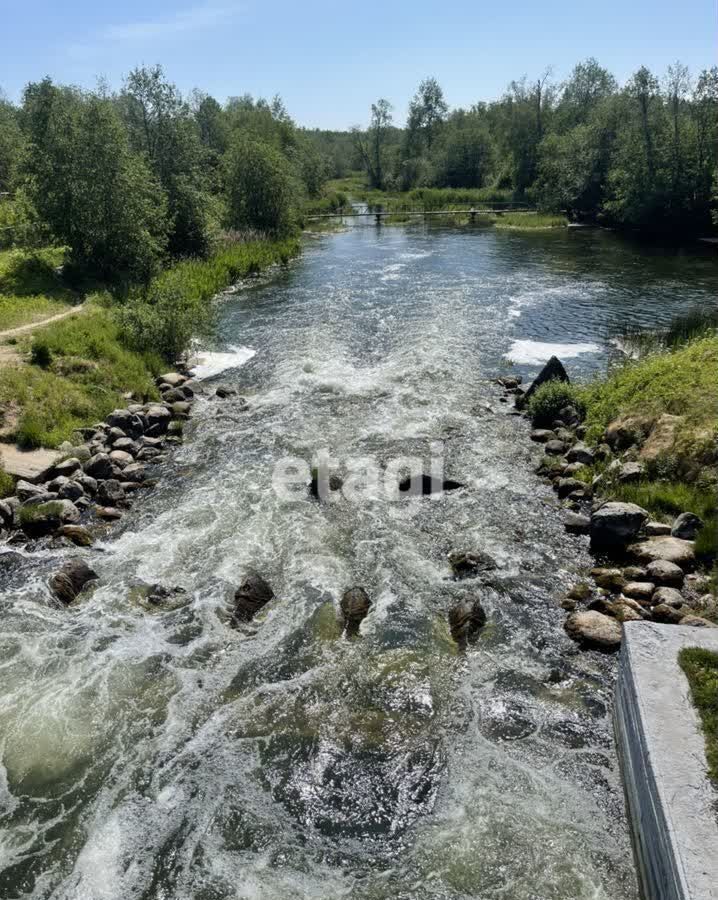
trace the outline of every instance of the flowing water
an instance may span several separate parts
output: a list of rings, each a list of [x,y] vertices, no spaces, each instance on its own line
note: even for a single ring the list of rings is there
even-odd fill
[[[0,624],[0,896],[11,898],[266,898],[636,900],[636,887],[610,719],[615,658],[577,651],[563,633],[559,600],[589,560],[584,539],[565,535],[552,493],[532,472],[539,451],[528,440],[527,423],[508,414],[489,378],[503,371],[533,372],[556,344],[579,378],[607,365],[613,332],[626,324],[652,324],[715,294],[718,277],[713,259],[669,254],[622,243],[606,234],[519,235],[486,229],[360,228],[309,240],[303,256],[285,270],[240,288],[222,302],[221,349],[239,362],[220,377],[250,400],[249,413],[231,401],[200,399],[184,445],[161,479],[99,548],[83,551],[102,578],[93,593],[68,609],[52,608],[45,580],[69,551],[46,551],[36,562],[2,556]],[[377,484],[358,503],[346,497],[321,505],[304,491],[282,501],[273,489],[275,466],[288,456],[310,461],[323,448],[346,470],[360,458],[394,478],[401,457],[443,457],[444,473],[466,487],[439,496],[388,501]],[[479,596],[491,620],[476,646],[459,656],[447,632],[446,609],[458,598]],[[249,568],[264,574],[277,596],[249,627],[228,627],[232,593]],[[340,637],[338,598],[351,583],[365,586],[374,602],[357,641]],[[446,557],[451,548],[483,550],[498,566],[477,579],[452,581]],[[167,607],[148,606],[137,585],[158,583],[187,589]]]

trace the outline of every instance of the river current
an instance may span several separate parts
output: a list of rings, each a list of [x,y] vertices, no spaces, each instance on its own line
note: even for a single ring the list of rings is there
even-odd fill
[[[533,474],[540,451],[528,440],[527,422],[510,414],[491,378],[517,371],[529,377],[556,348],[573,376],[587,379],[618,353],[611,339],[625,326],[654,325],[716,293],[718,270],[710,257],[665,253],[590,231],[545,235],[419,226],[358,228],[307,239],[304,254],[285,269],[240,286],[222,300],[219,349],[236,362],[213,381],[236,388],[250,405],[245,413],[235,400],[199,399],[183,445],[159,479],[101,544],[81,552],[101,575],[97,589],[67,610],[53,607],[45,581],[71,551],[53,551],[0,567],[0,896],[92,900],[355,898],[359,900],[636,900],[635,876],[610,719],[616,658],[578,650],[565,635],[559,601],[590,561],[584,539],[565,534],[553,492]],[[275,490],[277,469],[288,459],[311,461],[325,449],[343,474],[362,460],[380,479],[360,496],[319,503],[304,490],[283,498]],[[403,457],[442,460],[445,474],[466,487],[437,496],[390,500],[384,489]],[[250,569],[267,578],[277,597],[250,625],[235,630],[227,624],[233,591]],[[456,599],[480,597],[490,621],[476,645],[459,655],[450,638],[445,612]],[[343,638],[336,618],[341,592],[364,585],[373,603],[357,640]],[[452,549],[481,550],[497,567],[474,579],[452,580],[446,554]],[[149,607],[136,587],[144,583],[183,587],[188,595],[165,607]]]

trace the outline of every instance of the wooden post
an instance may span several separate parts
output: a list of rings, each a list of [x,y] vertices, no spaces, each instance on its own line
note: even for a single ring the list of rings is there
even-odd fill
[[[470,210],[470,222],[474,224],[476,217],[476,213],[477,215],[475,208],[472,207]]]
[[[381,219],[382,213],[378,211],[375,215],[375,220],[377,225],[381,225]]]

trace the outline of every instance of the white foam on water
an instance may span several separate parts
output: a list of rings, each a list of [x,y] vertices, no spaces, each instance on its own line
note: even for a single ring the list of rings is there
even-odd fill
[[[600,347],[594,343],[580,343],[570,344],[542,342],[529,340],[515,340],[504,357],[517,364],[532,365],[537,365],[547,362],[553,355],[562,358],[573,358],[584,354],[600,352]]]
[[[199,380],[211,378],[227,370],[241,367],[257,354],[253,348],[241,346],[242,347],[231,346],[229,352],[207,351],[201,351],[196,355],[197,363],[191,370],[192,376]]]

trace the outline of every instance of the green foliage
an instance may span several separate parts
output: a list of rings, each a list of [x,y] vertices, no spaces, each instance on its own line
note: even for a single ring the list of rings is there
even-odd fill
[[[45,516],[60,518],[64,507],[60,501],[50,501],[48,502],[19,507],[18,516],[18,521],[21,526],[26,526]]]
[[[228,152],[225,162],[229,226],[238,229],[247,228],[273,235],[287,234],[295,227],[297,191],[289,164],[281,153],[268,144],[244,138],[237,138]]]
[[[140,351],[155,351],[170,363],[176,362],[188,349],[193,338],[208,334],[213,329],[215,309],[210,301],[222,288],[240,278],[260,271],[276,263],[285,263],[299,252],[299,239],[289,238],[282,241],[271,242],[256,240],[245,242],[228,242],[208,260],[189,260],[178,264],[154,279],[145,291],[137,291],[115,312],[124,340],[133,348]]]
[[[679,662],[689,682],[693,702],[699,713],[705,737],[706,757],[708,763],[709,777],[718,785],[718,654],[701,648],[683,648],[679,654]]]
[[[130,151],[126,132],[111,101],[97,96],[86,97],[70,90],[57,88],[47,79],[41,83],[28,85],[25,92],[25,120],[28,126],[29,147],[25,170],[27,192],[34,206],[59,242],[69,247],[70,263],[79,273],[111,281],[132,280],[146,281],[157,268],[162,258],[166,241],[166,212],[164,198],[143,161]]]
[[[552,380],[540,385],[530,399],[528,407],[534,425],[541,427],[551,426],[558,417],[561,410],[567,406],[573,406],[580,412],[584,409],[578,389],[574,386],[566,382]]]
[[[0,463],[0,499],[10,496],[14,493],[15,485],[15,479],[7,473]]]
[[[31,364],[45,369],[49,367],[53,359],[51,350],[46,340],[41,337],[37,337],[32,341],[30,360]]]
[[[0,193],[10,192],[15,188],[16,184],[19,165],[25,142],[20,123],[19,114],[15,107],[6,100],[0,91]]]
[[[525,213],[518,212],[514,213],[505,213],[496,217],[494,223],[499,228],[507,228],[526,231],[565,227],[567,223],[565,216],[556,215]]]
[[[714,335],[691,342],[675,351],[653,353],[640,360],[626,363],[612,372],[607,379],[594,382],[581,389],[580,396],[587,409],[587,425],[603,428],[620,415],[658,416],[665,413],[683,416],[688,428],[704,426],[713,427],[718,423],[718,336]]]

